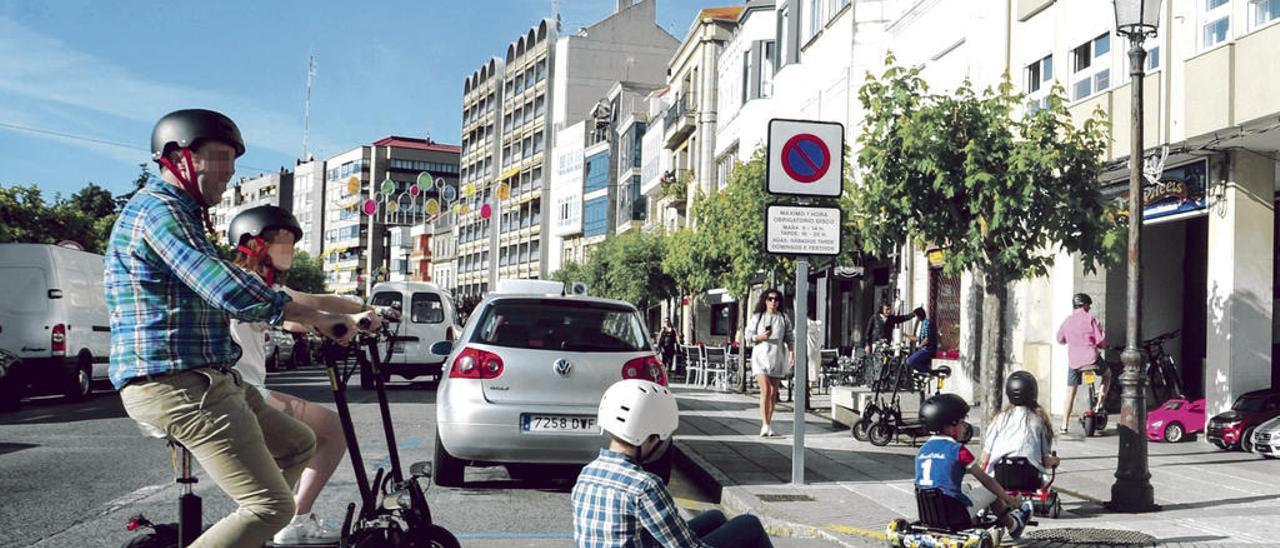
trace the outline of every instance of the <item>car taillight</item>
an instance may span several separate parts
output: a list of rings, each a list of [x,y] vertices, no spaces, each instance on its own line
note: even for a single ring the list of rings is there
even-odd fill
[[[661,361],[652,355],[644,357],[633,359],[625,363],[622,369],[622,375],[623,379],[640,379],[649,380],[664,386],[668,383],[665,373],[665,369]]]
[[[448,375],[452,378],[491,379],[499,377],[503,372],[504,364],[501,358],[496,354],[466,346],[456,357]]]
[[[51,341],[51,349],[54,356],[66,356],[66,332],[64,324],[57,324],[52,328]]]

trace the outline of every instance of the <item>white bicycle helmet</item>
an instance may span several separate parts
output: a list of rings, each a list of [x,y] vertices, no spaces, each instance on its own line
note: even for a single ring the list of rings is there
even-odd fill
[[[631,445],[640,446],[652,435],[657,435],[664,440],[668,439],[678,427],[678,407],[675,399],[669,389],[651,381],[639,379],[626,379],[613,384],[602,397],[598,411],[598,422],[601,428]]]

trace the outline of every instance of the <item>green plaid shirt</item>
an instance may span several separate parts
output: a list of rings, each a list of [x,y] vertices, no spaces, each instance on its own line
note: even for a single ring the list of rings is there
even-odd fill
[[[184,191],[161,180],[154,180],[138,192],[125,206],[112,230],[106,254],[104,287],[111,325],[110,378],[117,390],[138,376],[166,374],[209,365],[232,365],[240,358],[241,350],[230,337],[229,319],[281,324],[285,305],[290,299],[283,293],[273,291],[255,276],[221,259],[203,229],[200,206]]]

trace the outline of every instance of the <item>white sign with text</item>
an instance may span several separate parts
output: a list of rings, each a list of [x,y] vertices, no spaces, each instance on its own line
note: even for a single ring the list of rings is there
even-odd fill
[[[841,209],[833,207],[795,206],[771,205],[767,207],[766,224],[766,251],[772,254],[833,256],[840,254],[840,230],[842,218]]]

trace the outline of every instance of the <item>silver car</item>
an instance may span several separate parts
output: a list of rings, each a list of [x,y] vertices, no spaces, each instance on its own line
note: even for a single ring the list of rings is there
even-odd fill
[[[440,385],[437,400],[437,430],[433,476],[438,485],[459,486],[463,481],[465,467],[528,464],[588,464],[608,440],[596,423],[598,403],[607,388],[621,379],[642,378],[666,384],[667,380],[635,306],[624,302],[576,295],[519,293],[490,295],[477,306],[457,343],[440,342],[432,352],[448,354],[445,377]],[[661,458],[646,467],[666,479],[670,473],[670,455],[664,451]]]
[[[1269,459],[1280,457],[1280,416],[1267,421],[1260,425],[1254,430],[1253,435],[1252,444],[1253,452]]]

